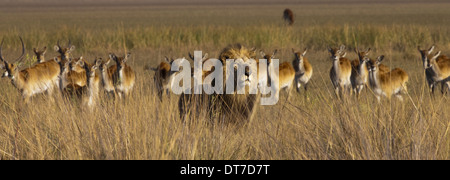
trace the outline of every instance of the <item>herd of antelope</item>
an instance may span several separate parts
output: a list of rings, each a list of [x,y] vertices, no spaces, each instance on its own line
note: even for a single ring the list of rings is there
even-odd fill
[[[45,47],[41,51],[35,48],[33,50],[36,56],[37,63],[31,67],[20,70],[20,62],[24,59],[25,47],[21,37],[22,53],[15,61],[6,60],[2,54],[3,40],[0,46],[0,68],[6,70],[1,77],[9,77],[13,86],[17,88],[21,94],[25,103],[29,103],[31,97],[37,94],[47,93],[49,99],[53,101],[53,93],[56,88],[64,95],[77,95],[86,106],[91,107],[98,101],[101,85],[106,93],[114,97],[121,99],[130,95],[135,83],[136,75],[132,68],[125,63],[130,59],[130,53],[120,58],[111,52],[107,61],[97,58],[91,64],[82,57],[72,58],[71,53],[76,48],[69,43],[67,47],[60,47],[59,41],[54,48],[60,55],[49,60],[44,58],[47,48]],[[374,59],[369,58],[370,48],[364,51],[355,50],[358,59],[352,61],[346,58],[346,47],[342,45],[338,48],[327,47],[332,63],[330,78],[336,94],[339,99],[346,93],[355,94],[358,98],[364,87],[370,87],[378,100],[383,96],[389,99],[394,96],[403,101],[401,93],[407,93],[408,74],[400,68],[391,69],[383,64],[384,56],[382,55]],[[288,95],[294,85],[299,93],[302,85],[306,91],[313,72],[313,68],[306,57],[307,49],[296,51],[292,49],[294,57],[292,63],[284,62],[279,65],[279,89],[286,89]],[[418,47],[422,59],[427,81],[433,95],[437,83],[442,83],[442,94],[450,88],[450,58],[438,52],[433,54],[434,46],[424,51]],[[155,71],[154,82],[157,89],[158,95],[161,100],[164,92],[169,93],[175,73],[171,69],[172,62],[166,56],[166,61],[152,69]],[[278,51],[277,49],[270,55],[261,50],[260,52],[261,58],[266,59],[268,64],[275,58]],[[266,80],[271,77],[258,77],[258,82]],[[208,60],[207,53],[203,57],[203,62]],[[115,65],[109,65],[111,60],[115,61]],[[203,72],[204,77],[209,72]],[[195,58],[189,53],[190,58]],[[257,71],[269,71],[263,69]]]
[[[135,83],[135,72],[126,63],[130,57],[129,53],[123,57],[119,57],[112,53],[109,54],[109,58],[106,62],[99,58],[95,59],[93,63],[86,61],[83,57],[75,58],[71,58],[71,53],[76,48],[69,42],[67,47],[62,47],[58,42],[55,46],[55,51],[60,55],[49,60],[44,58],[47,49],[45,46],[41,52],[35,48],[33,50],[36,56],[37,63],[31,67],[20,70],[20,63],[24,60],[25,48],[22,38],[20,38],[22,45],[22,54],[15,61],[11,61],[4,58],[2,53],[3,45],[3,39],[0,48],[0,61],[1,59],[0,69],[6,69],[2,76],[10,78],[12,85],[18,89],[22,96],[25,103],[29,103],[31,97],[37,94],[47,93],[49,99],[54,102],[53,93],[55,89],[59,89],[63,96],[74,95],[82,100],[83,104],[91,108],[95,105],[99,98],[100,80],[106,92],[120,98],[124,98],[128,96],[133,88]],[[116,65],[108,66],[111,60],[115,60]],[[100,68],[100,74],[95,71]]]

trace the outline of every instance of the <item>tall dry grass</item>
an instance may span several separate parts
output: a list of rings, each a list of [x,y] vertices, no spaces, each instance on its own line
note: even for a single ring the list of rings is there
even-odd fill
[[[0,32],[5,40],[3,53],[10,59],[19,54],[17,35],[22,36],[25,41],[28,55],[23,67],[30,67],[33,63],[31,48],[37,46],[53,47],[58,40],[65,42],[70,39],[77,48],[73,56],[82,56],[91,61],[96,57],[105,57],[110,52],[123,53],[127,50],[132,52],[132,59],[128,62],[137,72],[137,82],[131,97],[124,101],[115,101],[102,95],[99,104],[91,111],[80,106],[80,100],[72,98],[64,99],[57,97],[57,103],[49,102],[44,95],[36,96],[29,105],[23,105],[20,94],[7,79],[0,79],[0,159],[450,159],[450,114],[449,97],[438,94],[433,99],[426,84],[417,46],[438,45],[438,49],[448,54],[450,49],[449,26],[443,23],[448,12],[443,10],[450,5],[444,3],[431,5],[415,4],[392,6],[381,4],[371,5],[373,12],[360,10],[348,11],[344,5],[329,6],[318,4],[291,7],[297,15],[297,21],[292,28],[282,26],[281,14],[285,6],[225,6],[218,10],[212,6],[182,8],[177,6],[151,7],[109,7],[105,9],[87,8],[68,8],[59,13],[46,9],[5,10],[0,12],[6,24],[0,25]],[[153,73],[145,70],[145,66],[154,66],[166,56],[182,57],[195,50],[201,50],[216,58],[224,46],[238,42],[266,50],[280,49],[278,58],[282,61],[292,61],[291,48],[309,48],[307,56],[315,69],[308,92],[292,95],[290,100],[286,101],[287,94],[282,93],[279,103],[274,106],[259,106],[257,114],[252,122],[241,128],[211,125],[206,117],[199,117],[192,126],[182,122],[179,116],[176,94],[164,98],[163,103],[158,100],[153,82]],[[373,47],[371,57],[386,54],[385,64],[391,67],[400,67],[410,75],[409,94],[404,96],[405,102],[383,100],[379,105],[371,90],[364,89],[362,98],[348,97],[342,101],[336,100],[328,74],[331,64],[325,46],[345,44],[350,48],[359,47]],[[352,4],[351,9],[363,9],[370,5]],[[403,9],[389,14],[391,18],[384,14],[395,8]],[[356,55],[349,50],[348,57],[356,60]],[[46,58],[51,59],[56,53],[49,51]],[[414,16],[412,21],[407,15]],[[189,14],[192,21],[186,19]]]

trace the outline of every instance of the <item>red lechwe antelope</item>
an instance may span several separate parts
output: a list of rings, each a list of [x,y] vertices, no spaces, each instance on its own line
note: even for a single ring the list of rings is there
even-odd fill
[[[384,60],[384,56],[379,56],[376,62],[372,63],[367,57],[363,59],[369,64],[369,83],[379,102],[380,102],[382,96],[386,96],[389,100],[393,94],[401,101],[403,101],[401,94],[401,92],[407,93],[407,83],[409,78],[406,72],[399,68],[396,68],[389,72],[385,73],[380,72],[379,68],[379,64]]]
[[[331,60],[333,61],[333,65],[330,71],[330,78],[335,89],[335,92],[338,97],[338,98],[342,96],[344,90],[349,90],[351,86],[351,79],[350,81],[351,76],[352,68],[350,60],[348,60],[345,56],[346,54],[344,45],[341,45],[339,49],[333,48],[328,47],[328,51],[330,52],[331,56]]]
[[[179,72],[173,72],[171,69],[172,63],[174,62],[173,58],[171,61],[168,57],[165,57],[165,61],[160,63],[156,68],[151,68],[152,71],[155,71],[154,80],[155,85],[157,89],[158,94],[160,101],[162,101],[164,90],[169,97],[170,95],[169,90],[170,90],[173,80],[174,75],[175,75]],[[193,73],[193,69],[192,69],[191,73],[192,75]]]
[[[11,78],[12,83],[21,93],[24,99],[25,103],[28,103],[30,99],[33,95],[42,93],[46,91],[51,101],[54,97],[52,96],[54,88],[58,86],[58,82],[60,71],[60,67],[58,63],[54,61],[49,61],[42,63],[37,64],[32,67],[19,71],[18,64],[10,63],[3,57],[2,52],[3,40],[0,46],[0,60],[4,63],[4,67],[6,70],[2,77],[7,77]],[[15,62],[20,63],[18,62],[22,61],[25,54],[25,47],[23,43],[22,38],[20,38],[22,45],[22,54]]]
[[[439,59],[440,57],[441,51],[438,51],[432,58],[428,59],[427,68],[428,70],[429,68],[431,72],[430,72],[432,76],[429,78],[431,78],[433,82],[442,82],[442,93],[444,93],[445,92],[444,87],[446,85],[449,91],[450,89],[450,59],[446,58],[447,57]]]
[[[287,99],[288,98],[289,98],[295,76],[295,70],[289,62],[286,62],[279,64],[278,82],[274,82],[279,85],[277,89],[278,92],[275,94],[280,94],[278,93],[281,89],[285,89],[288,95]],[[268,68],[269,76],[269,80],[274,74],[271,70],[273,67],[272,59],[274,58],[277,52],[277,50],[274,51],[272,55],[266,55],[261,49],[260,53],[267,61],[269,63]],[[265,77],[260,77],[263,78]]]
[[[109,59],[105,62],[102,61],[102,62],[99,67],[102,78],[102,84],[104,89],[106,93],[115,95],[115,89],[113,79],[113,75],[117,70],[117,66],[115,65],[110,66],[112,67],[108,67],[109,63],[110,63],[111,59]]]
[[[126,64],[131,55],[130,53],[127,54],[123,57],[117,57],[114,53],[110,53],[109,57],[116,62],[116,71],[112,76],[113,83],[116,94],[121,98],[124,96],[124,98],[128,97],[132,90],[134,86],[135,82],[135,73],[132,69],[131,67]]]
[[[434,90],[437,83],[441,81],[442,87],[441,93],[445,93],[444,89],[446,86],[449,90],[450,88],[450,83],[449,76],[445,77],[445,74],[449,72],[450,68],[450,59],[444,55],[438,55],[433,57],[432,52],[435,48],[433,45],[430,49],[426,50],[421,50],[419,45],[418,50],[420,52],[423,63],[423,66],[425,70],[426,79],[431,90],[431,93],[434,94]],[[433,63],[434,62],[436,66],[430,65],[431,61],[434,57]]]
[[[370,53],[371,49],[369,48],[365,51],[360,51],[356,47],[355,51],[358,57],[358,59],[353,60],[351,63],[352,66],[351,81],[353,92],[359,97],[360,94],[363,88],[368,85],[369,72],[368,69],[367,65],[367,61],[364,61],[364,58]]]
[[[166,93],[169,97],[169,90],[171,85],[173,74],[171,70],[171,63],[168,57],[165,57],[165,61],[160,63],[156,68],[153,68],[150,70],[155,71],[154,79],[154,83],[157,89],[158,96],[160,100],[161,102],[162,100],[162,99],[164,91],[166,91]]]
[[[92,108],[97,102],[99,98],[99,87],[100,79],[98,74],[96,71],[101,64],[102,61],[100,57],[100,59],[96,59],[93,65],[88,65],[84,66],[87,78],[87,87],[86,85],[82,94],[86,95],[82,102],[90,108]]]
[[[56,52],[57,50],[57,52],[61,55],[57,57],[60,58],[60,60],[64,61],[68,60],[72,51],[74,51],[75,47],[76,46],[71,45],[71,43],[69,39],[68,46],[64,48],[60,46],[59,40],[57,43],[54,48]]]
[[[59,63],[65,67],[66,69],[62,68],[61,72],[60,81],[60,90],[66,94],[64,95],[73,94],[77,94],[75,95],[81,96],[82,94],[82,88],[87,86],[88,77],[86,75],[86,67],[91,67],[82,57],[75,59],[69,58],[68,60],[64,61],[60,61],[58,57],[55,57],[55,61]],[[68,62],[68,63],[67,67],[65,64]]]
[[[290,97],[293,81],[294,83],[295,74],[295,70],[290,63],[286,62],[279,64],[278,81],[277,94],[281,89],[285,89],[286,93],[288,94],[288,98]],[[273,55],[267,55],[261,50],[260,52],[261,56],[265,58],[269,64],[267,67],[269,74],[269,82],[271,81],[270,77],[274,75],[271,71],[272,66],[273,67],[272,59],[275,58],[276,53],[277,54],[278,50],[274,49],[276,50],[271,54]],[[263,79],[266,77],[260,77]],[[262,79],[258,79],[259,82]],[[257,68],[260,70],[262,69]]]
[[[293,48],[292,51],[294,53],[295,57],[292,63],[294,67],[295,71],[295,78],[294,82],[296,86],[297,92],[300,92],[300,87],[303,85],[306,92],[308,83],[313,73],[313,69],[307,58],[305,56],[307,52],[307,51],[306,47],[303,52],[296,52]]]
[[[37,61],[37,63],[41,63],[46,61],[44,56],[47,50],[47,47],[44,47],[42,50],[42,51],[37,50],[39,49],[33,48],[33,52],[35,53]]]

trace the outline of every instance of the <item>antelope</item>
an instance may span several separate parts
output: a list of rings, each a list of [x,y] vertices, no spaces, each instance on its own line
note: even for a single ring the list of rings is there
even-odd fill
[[[285,9],[283,13],[283,18],[290,26],[293,25],[294,21],[294,16],[293,12],[289,9]]]
[[[406,85],[408,81],[408,76],[406,72],[399,68],[396,68],[389,72],[385,73],[380,73],[379,66],[385,57],[383,55],[378,57],[376,63],[372,63],[366,56],[364,59],[369,65],[369,83],[373,90],[379,103],[381,99],[381,96],[385,96],[390,100],[391,96],[394,95],[401,101],[403,101],[403,97],[401,96],[401,92],[407,93],[407,87]]]
[[[65,95],[71,94],[75,94],[80,97],[81,97],[82,91],[81,92],[82,87],[76,84],[70,83],[69,83],[68,79],[68,75],[70,71],[70,64],[72,63],[72,59],[70,58],[66,61],[61,61],[59,57],[54,57],[54,61],[58,63],[60,66],[60,70],[59,83],[60,91]]]
[[[312,75],[313,71],[312,67],[308,60],[305,56],[307,52],[307,48],[306,47],[302,53],[298,52],[297,52],[293,49],[292,48],[292,53],[294,53],[295,57],[292,63],[295,70],[295,80],[294,80],[296,87],[297,92],[300,92],[300,87],[303,85],[306,92],[308,83]]]
[[[335,89],[335,94],[339,97],[341,92],[347,89],[351,86],[351,79],[350,81],[351,76],[352,68],[350,60],[349,61],[346,57],[345,59],[346,54],[344,45],[341,45],[339,49],[332,48],[328,47],[328,51],[330,52],[331,56],[331,60],[333,61],[333,65],[330,71],[330,78]]]
[[[356,47],[355,51],[358,56],[358,59],[351,61],[352,68],[351,77],[351,82],[353,91],[353,93],[354,91],[358,98],[364,86],[367,86],[368,80],[368,73],[369,75],[367,64],[365,60],[364,62],[364,58],[370,53],[371,49],[372,48],[369,48],[365,51],[360,51]]]
[[[131,55],[130,53],[127,54],[123,57],[117,57],[114,53],[110,53],[109,57],[116,62],[116,73],[115,71],[112,77],[113,77],[113,82],[115,90],[118,95],[120,99],[124,96],[124,98],[129,96],[129,95],[133,88],[135,83],[135,74],[131,67],[126,64]]]
[[[13,64],[15,63],[10,63],[3,57],[2,53],[3,39],[0,48],[0,59],[4,64],[5,71],[2,77],[9,77],[11,80],[11,82],[21,93],[25,103],[27,104],[32,96],[46,92],[53,101],[53,88],[58,87],[58,77],[60,73],[60,69],[59,64],[54,61],[50,61],[34,65],[33,67],[27,68],[19,71],[19,65]],[[20,38],[22,45],[22,54],[15,62],[19,63],[22,61],[25,54],[25,47],[22,38]]]
[[[450,59],[444,55],[437,56],[434,61],[438,65],[434,67],[436,68],[430,68],[429,63],[431,62],[430,59],[433,58],[431,54],[432,52],[435,48],[435,46],[433,46],[427,50],[421,50],[419,45],[418,47],[418,51],[420,52],[423,63],[423,66],[425,70],[425,74],[426,76],[427,82],[431,90],[431,93],[434,94],[434,90],[437,83],[441,82],[442,87],[441,92],[444,93],[444,89],[445,85],[445,83],[450,90],[450,83],[442,80],[446,79],[442,75],[438,75],[438,72],[434,70],[436,70],[440,71],[441,68],[444,69],[444,72],[446,71],[445,69],[448,69],[450,63]]]
[[[115,65],[110,66],[112,67],[108,67],[109,63],[110,63],[111,59],[109,59],[105,62],[102,61],[99,67],[101,73],[102,79],[102,84],[106,93],[115,95],[116,93],[113,80],[113,75],[117,70],[117,66]]]
[[[430,78],[432,82],[442,82],[442,93],[444,93],[444,85],[447,85],[447,88],[450,89],[450,59],[446,58],[445,59],[440,56],[441,52],[442,51],[438,51],[432,58],[428,59],[427,65],[427,69],[429,69],[431,76]],[[439,56],[441,59],[438,60]]]
[[[67,79],[70,84],[75,84],[81,87],[83,87],[87,85],[86,67],[90,67],[93,65],[91,65],[84,60],[82,56],[81,57],[74,59],[72,59],[69,68],[70,66],[70,70],[67,76]]]
[[[170,95],[169,90],[171,88],[174,72],[171,71],[171,65],[173,61],[174,60],[170,61],[168,57],[165,57],[165,61],[160,63],[156,68],[152,68],[153,71],[155,71],[154,80],[155,85],[157,89],[158,94],[160,101],[162,101],[162,97],[165,90],[167,95]]]
[[[61,55],[57,57],[60,58],[61,61],[65,61],[69,59],[71,52],[74,51],[75,47],[76,46],[71,45],[71,43],[69,39],[68,46],[64,48],[63,49],[60,45],[60,44],[58,39],[57,45],[54,46],[55,51],[56,51]]]
[[[295,70],[290,63],[286,62],[279,64],[278,82],[274,82],[278,84],[277,92],[278,91],[282,90],[280,89],[285,89],[288,95],[288,99],[290,96],[290,94],[295,76]],[[268,79],[272,78],[270,77],[275,75],[275,73],[271,72],[271,68],[273,68],[273,65],[272,60],[275,56],[278,50],[275,50],[272,55],[266,55],[261,49],[260,53],[268,62],[269,63],[268,70],[269,74]],[[261,77],[262,78],[257,80],[260,81],[266,77]]]
[[[96,71],[101,64],[102,62],[101,57],[100,59],[96,59],[93,65],[92,66],[88,65],[85,66],[85,70],[87,78],[87,86],[85,86],[84,90],[84,94],[87,94],[87,97],[83,100],[86,105],[90,108],[98,101],[99,97],[99,84],[100,80],[99,76],[96,72]]]
[[[47,50],[47,47],[44,47],[42,50],[42,51],[37,50],[39,49],[33,48],[33,52],[35,53],[37,61],[37,63],[41,63],[46,61],[44,57],[45,54]]]
[[[83,60],[83,57],[78,58],[74,59],[70,58],[65,61],[60,61],[60,57],[56,57],[55,56],[54,61],[60,64],[61,68],[61,73],[59,83],[59,87],[62,93],[63,91],[65,95],[71,94],[75,94],[79,96],[83,95],[82,94],[82,88],[86,86],[87,86],[86,66],[91,67],[91,65],[90,65]]]

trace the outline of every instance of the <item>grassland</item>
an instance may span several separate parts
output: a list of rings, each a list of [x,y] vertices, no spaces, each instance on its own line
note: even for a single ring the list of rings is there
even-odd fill
[[[96,57],[106,57],[109,52],[122,53],[132,51],[132,58],[129,63],[137,73],[137,83],[132,97],[124,103],[116,103],[104,97],[94,111],[88,111],[80,106],[78,101],[73,99],[51,103],[43,96],[38,96],[28,105],[23,104],[19,93],[6,78],[0,81],[0,159],[450,159],[450,99],[437,93],[434,99],[429,94],[417,48],[418,44],[426,48],[434,44],[445,54],[450,54],[450,42],[449,3],[416,0],[411,3],[392,2],[388,3],[348,2],[334,3],[303,1],[296,3],[289,1],[279,4],[271,1],[227,4],[217,2],[202,4],[202,0],[185,4],[174,1],[168,4],[148,3],[122,3],[118,1],[104,6],[90,2],[65,5],[50,1],[31,5],[26,1],[0,6],[0,34],[5,40],[3,53],[7,59],[12,59],[19,55],[19,34],[24,39],[28,54],[23,68],[33,64],[31,47],[53,47],[59,39],[65,43],[70,39],[76,47],[74,57],[81,56],[92,61]],[[162,62],[164,56],[183,57],[194,50],[201,50],[215,57],[227,44],[239,43],[269,51],[280,49],[278,58],[282,61],[292,61],[291,48],[302,49],[306,47],[310,49],[307,56],[315,69],[306,101],[304,94],[294,95],[289,101],[285,101],[286,94],[281,94],[281,101],[276,106],[260,106],[254,120],[246,127],[239,129],[206,125],[204,118],[200,118],[195,126],[185,126],[178,117],[177,96],[165,97],[163,102],[159,102],[153,83],[153,73],[144,69]],[[334,46],[344,44],[351,48],[357,47],[374,49],[370,57],[386,54],[386,66],[403,68],[410,75],[409,92],[403,103],[394,100],[377,103],[371,91],[363,91],[363,96],[359,101],[352,97],[340,102],[334,96],[328,73],[331,66],[326,49],[327,44]],[[293,27],[285,27],[281,19],[282,11],[287,7],[291,8],[297,16]],[[57,53],[48,51],[46,58],[51,59]],[[352,60],[356,55],[350,51],[348,55]]]

